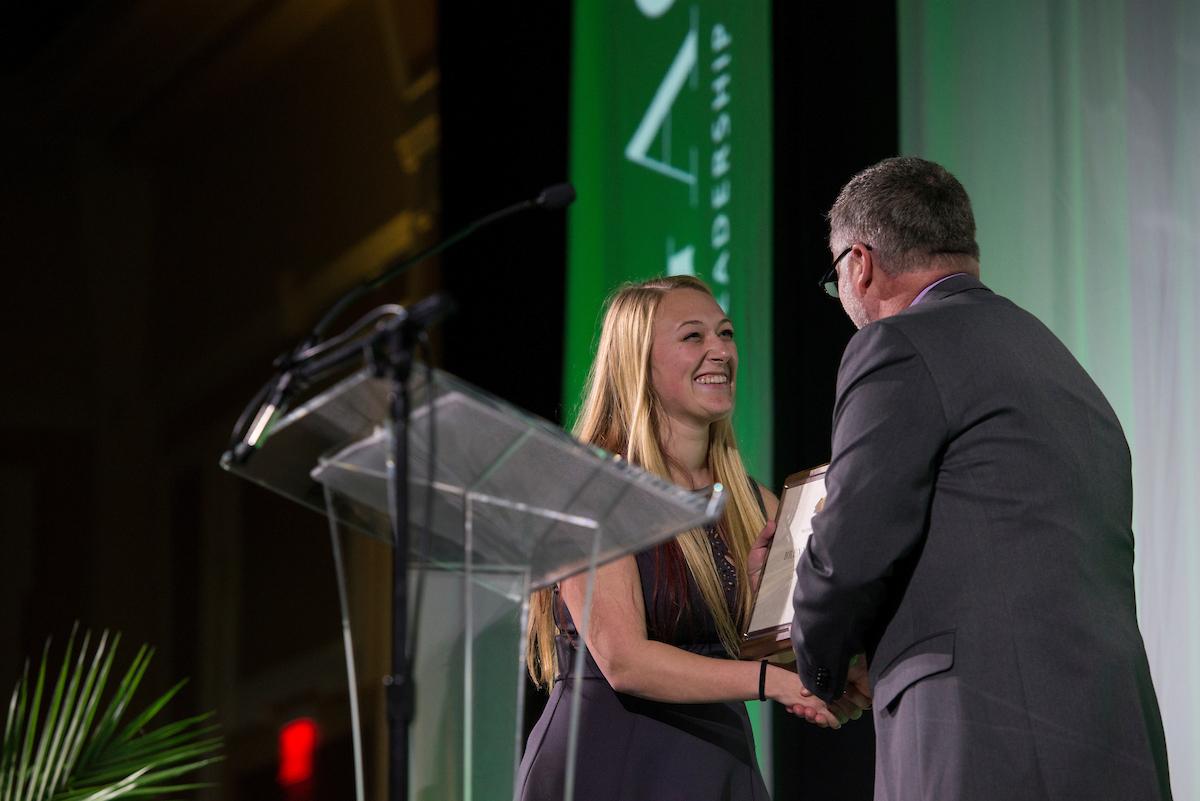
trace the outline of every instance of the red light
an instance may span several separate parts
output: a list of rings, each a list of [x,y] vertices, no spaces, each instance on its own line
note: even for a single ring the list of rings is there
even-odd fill
[[[308,781],[313,777],[315,752],[319,733],[317,725],[311,718],[300,718],[284,724],[279,733],[279,769],[277,781],[285,787]]]

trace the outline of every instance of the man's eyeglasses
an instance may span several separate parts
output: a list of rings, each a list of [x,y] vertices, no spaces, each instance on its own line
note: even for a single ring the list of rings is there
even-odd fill
[[[839,297],[837,268],[842,259],[852,250],[855,244],[862,244],[866,250],[871,251],[872,247],[868,244],[864,243],[854,243],[846,248],[834,259],[832,264],[828,271],[820,278],[819,285],[830,297],[835,298]]]

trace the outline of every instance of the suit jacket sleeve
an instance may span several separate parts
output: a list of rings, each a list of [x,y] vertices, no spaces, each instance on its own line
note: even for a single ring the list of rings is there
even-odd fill
[[[940,397],[926,363],[901,330],[884,322],[865,327],[849,342],[839,372],[834,418],[831,464],[826,474],[826,505],[814,518],[812,536],[798,563],[792,639],[801,679],[815,695],[829,702],[843,693],[850,658],[873,647],[871,639],[885,611],[889,586],[903,580],[926,533],[934,481],[949,429]]]

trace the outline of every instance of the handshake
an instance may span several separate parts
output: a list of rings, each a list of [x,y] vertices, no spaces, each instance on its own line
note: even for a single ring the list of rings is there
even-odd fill
[[[839,728],[849,720],[859,719],[863,711],[871,708],[872,698],[865,655],[860,654],[851,660],[844,695],[829,704],[812,694],[802,683],[795,672],[776,666],[768,666],[764,691],[766,696],[786,707],[787,711],[821,727]],[[747,561],[747,569],[753,594],[757,597],[765,569],[767,558],[776,530],[776,521],[768,520],[750,550]],[[791,603],[775,605],[786,608],[790,623]],[[786,565],[791,568],[794,560],[789,560]],[[791,592],[787,591],[786,597],[790,600]],[[788,576],[795,575],[793,569]]]
[[[823,728],[828,727],[837,729],[850,720],[858,720],[863,711],[871,709],[872,697],[865,657],[860,655],[851,660],[843,696],[828,704],[812,694],[801,682],[796,674],[782,668],[768,669],[769,678],[776,678],[773,688],[769,680],[767,696],[785,706],[787,711]]]

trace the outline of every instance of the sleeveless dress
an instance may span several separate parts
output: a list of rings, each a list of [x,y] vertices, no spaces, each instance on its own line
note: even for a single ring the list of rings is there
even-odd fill
[[[752,731],[745,705],[742,701],[694,704],[658,702],[613,691],[588,651],[581,676],[574,676],[577,634],[569,613],[555,588],[555,619],[561,633],[556,639],[559,672],[544,711],[530,734],[517,782],[520,801],[560,801],[564,796],[566,776],[565,768],[572,693],[578,683],[581,694],[574,797],[577,801],[770,801],[755,756]],[[636,555],[647,619],[648,636],[703,656],[727,658],[713,620],[689,571],[685,570],[690,617],[680,621],[670,636],[657,633],[653,621],[666,619],[663,599],[654,597],[656,549]],[[727,598],[736,598],[736,576],[726,559],[725,543],[711,530],[708,537]]]

